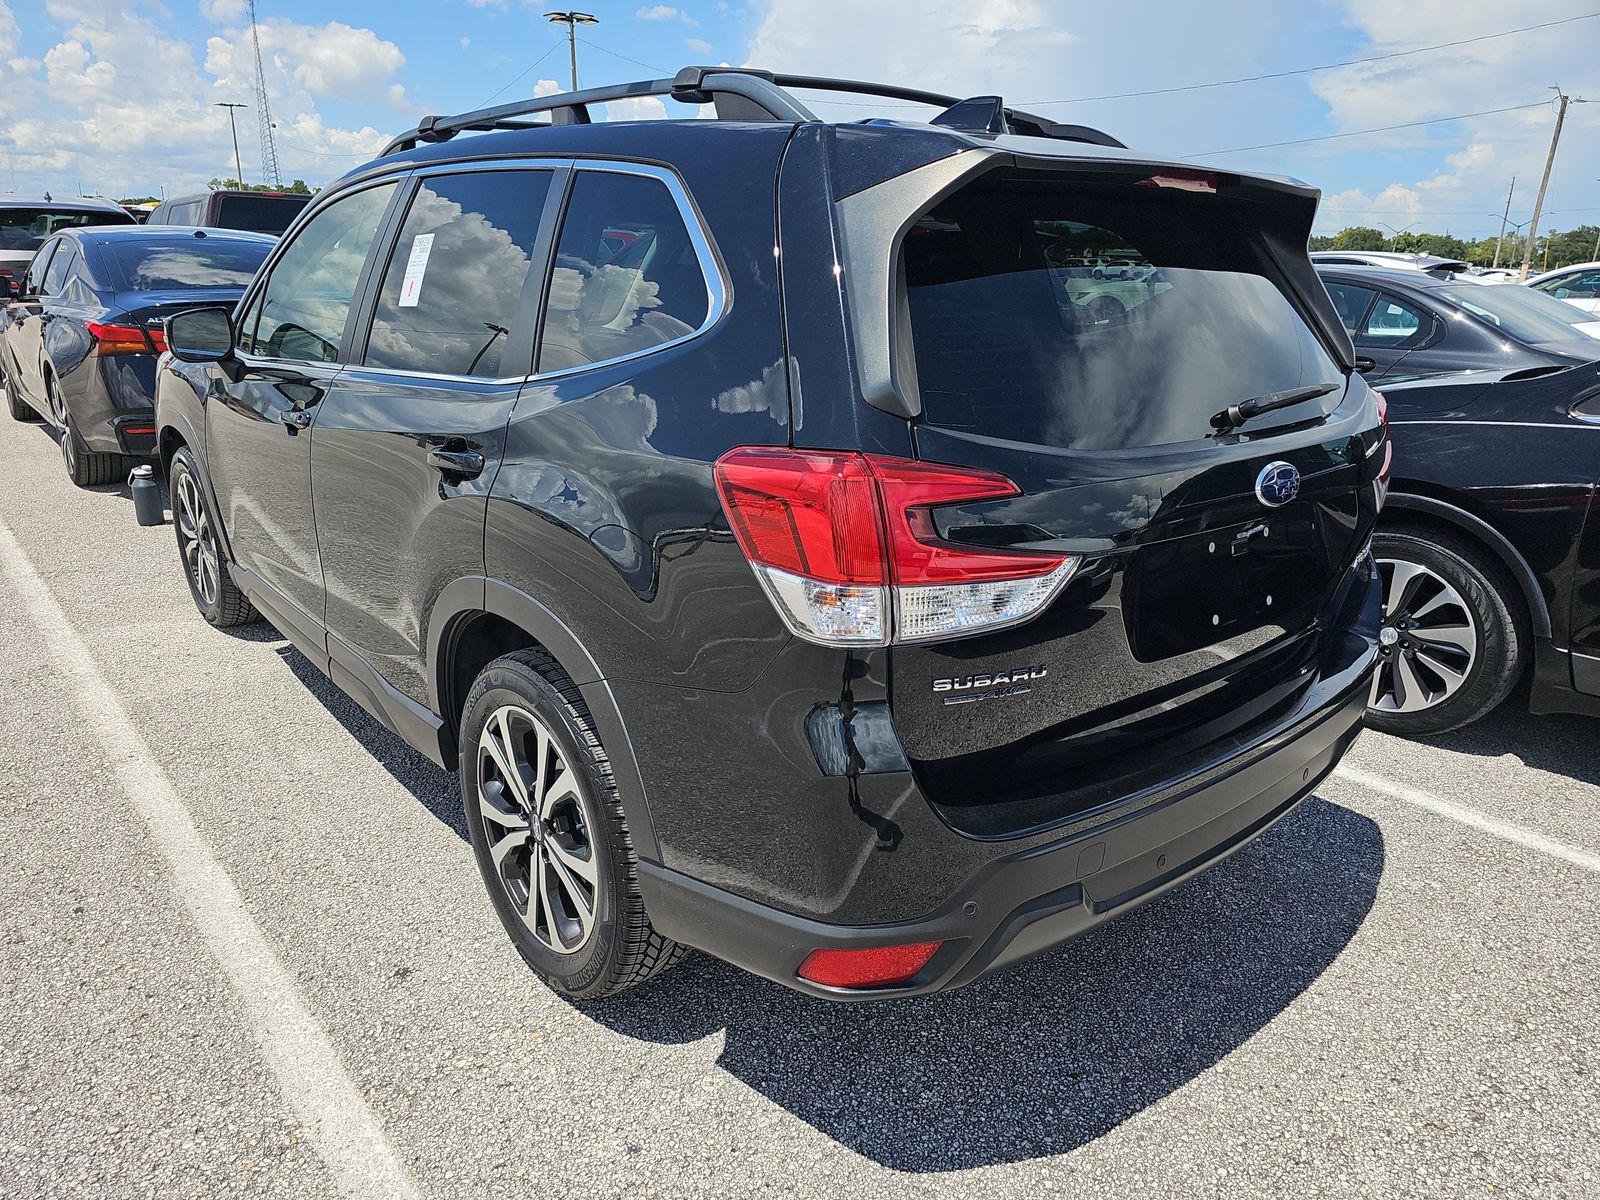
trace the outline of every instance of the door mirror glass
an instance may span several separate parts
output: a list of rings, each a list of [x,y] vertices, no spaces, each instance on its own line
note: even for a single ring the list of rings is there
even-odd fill
[[[167,346],[176,359],[192,363],[221,362],[233,353],[233,332],[226,312],[216,308],[188,310],[166,319],[165,326]]]

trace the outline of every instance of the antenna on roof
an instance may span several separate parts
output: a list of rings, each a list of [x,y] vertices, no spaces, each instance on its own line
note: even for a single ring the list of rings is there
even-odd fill
[[[263,179],[270,182],[274,188],[282,188],[281,177],[272,130],[273,128],[262,61],[255,0],[249,0],[249,12],[255,63],[255,87],[262,171]]]

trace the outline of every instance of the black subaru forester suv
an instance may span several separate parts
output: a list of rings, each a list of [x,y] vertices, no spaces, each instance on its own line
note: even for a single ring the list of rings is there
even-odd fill
[[[987,97],[959,102],[910,89],[694,67],[676,77],[429,120],[320,195],[288,232],[230,318],[216,310],[172,317],[157,412],[179,546],[199,610],[218,626],[264,617],[376,717],[460,779],[470,837],[496,911],[526,961],[566,995],[595,998],[640,982],[693,946],[808,993],[837,999],[909,995],[956,986],[1088,929],[1223,859],[1286,814],[1332,770],[1361,727],[1381,609],[1369,543],[1389,464],[1383,402],[1352,371],[1352,347],[1305,254],[1318,193],[1298,183],[1151,160],[1086,127],[1056,125]],[[932,123],[821,121],[794,99],[810,86],[950,105]],[[646,93],[713,107],[718,119],[590,124],[590,105]]]

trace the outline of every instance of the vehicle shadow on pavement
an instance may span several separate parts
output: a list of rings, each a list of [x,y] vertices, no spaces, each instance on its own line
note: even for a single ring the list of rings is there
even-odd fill
[[[1486,757],[1512,757],[1531,768],[1565,776],[1580,782],[1600,786],[1600,757],[1593,752],[1596,724],[1593,718],[1571,715],[1534,716],[1522,706],[1510,701],[1476,723],[1450,733],[1425,739],[1424,744],[1462,753]]]
[[[352,700],[266,621],[223,631],[248,640],[282,641],[276,651],[296,677],[355,740],[363,746],[420,805],[464,841],[468,838],[462,809],[458,778],[454,772],[446,771],[409,746]]]
[[[957,1170],[1059,1154],[1092,1141],[1212,1067],[1278,1015],[1318,978],[1355,934],[1373,903],[1385,859],[1381,832],[1368,818],[1313,797],[1264,838],[1190,884],[1057,950],[950,994],[872,1005],[836,1005],[806,997],[698,954],[640,990],[579,1010],[618,1033],[645,1041],[679,1043],[726,1031],[720,1067],[851,1150],[895,1170],[925,1172]]]

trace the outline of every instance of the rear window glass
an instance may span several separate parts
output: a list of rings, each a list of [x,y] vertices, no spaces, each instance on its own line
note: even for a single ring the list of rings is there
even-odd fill
[[[217,201],[214,224],[218,227],[274,234],[284,233],[298,214],[312,200],[310,196],[227,195]]]
[[[0,206],[0,250],[36,251],[49,236],[63,229],[92,225],[133,224],[133,218],[124,212],[94,209],[82,210],[55,208],[48,209]]]
[[[1283,292],[1266,276],[1267,264],[1246,208],[1221,196],[1117,183],[1049,181],[1021,172],[996,172],[943,200],[907,233],[902,254],[918,383],[925,421],[941,427],[1027,443],[1088,450],[1154,446],[1203,438],[1213,412],[1248,398],[1313,384],[1342,382],[1342,373]],[[1257,428],[1314,418],[1338,402],[1336,393],[1257,421]]]
[[[1592,316],[1558,299],[1513,283],[1464,285],[1435,289],[1432,294],[1440,296],[1519,341],[1530,344],[1561,342],[1587,336],[1573,327],[1593,320]]]
[[[197,288],[242,288],[248,284],[273,246],[270,242],[234,241],[213,236],[203,239],[188,234],[180,239],[133,237],[102,242],[102,255],[113,263],[122,288],[133,291],[151,291]]]

